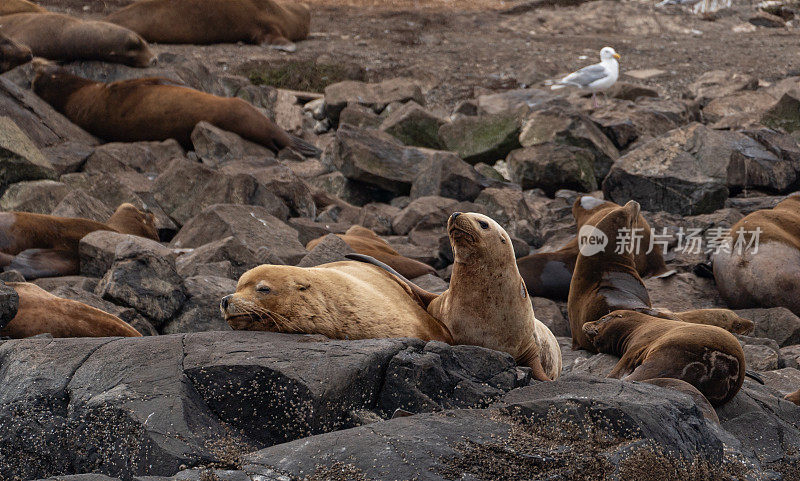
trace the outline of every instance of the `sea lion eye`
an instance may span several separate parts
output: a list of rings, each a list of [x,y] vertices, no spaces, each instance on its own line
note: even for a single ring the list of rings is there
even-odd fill
[[[478,222],[481,228],[483,229],[487,229],[489,228],[489,224],[487,222],[480,220]]]
[[[263,286],[258,286],[256,289],[256,291],[264,294],[268,294],[272,291],[271,290],[268,286],[265,286],[261,285]]]

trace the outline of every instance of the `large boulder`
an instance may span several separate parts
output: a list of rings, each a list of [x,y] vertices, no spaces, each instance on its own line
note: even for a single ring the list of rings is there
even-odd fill
[[[261,247],[266,248],[285,263],[296,264],[306,253],[305,247],[299,243],[297,231],[293,229],[274,216],[265,207],[233,204],[217,204],[207,208],[187,222],[171,242],[171,246],[181,248],[195,248],[231,236],[235,238],[255,254]]]
[[[651,385],[573,376],[558,381],[515,390],[506,396],[502,405],[489,409],[458,410],[395,419],[339,432],[325,434],[265,449],[245,456],[243,470],[253,475],[268,475],[277,471],[299,478],[328,479],[334,473],[345,473],[345,479],[524,479],[535,473],[540,479],[584,479],[591,475],[599,479],[644,479],[644,473],[653,479],[692,478],[700,473],[711,477],[722,476],[730,467],[721,465],[723,457],[723,433],[705,421],[694,402],[685,394]],[[742,463],[734,461],[737,469],[744,470]]]
[[[151,251],[162,257],[169,257],[171,254],[170,250],[154,240],[128,234],[123,234],[111,231],[94,231],[83,237],[79,242],[80,273],[85,276],[102,277],[111,267],[115,261],[118,249],[144,251]]]
[[[230,327],[220,313],[220,300],[225,296],[235,292],[237,281],[227,278],[203,275],[184,279],[185,290],[187,298],[181,309],[180,313],[163,326],[162,331],[167,334],[210,331],[231,331]]]
[[[288,218],[289,210],[282,200],[274,194],[259,188],[259,183],[253,176],[243,173],[225,174],[196,162],[181,158],[177,158],[172,161],[162,174],[158,176],[153,187],[154,198],[170,217],[181,226],[210,206],[216,204],[236,204],[257,205],[268,210],[271,215],[284,219]]]
[[[132,326],[144,336],[155,335],[159,334],[148,320],[147,320],[133,308],[121,306],[109,301],[103,299],[96,294],[80,287],[80,282],[73,285],[62,285],[50,290],[51,294],[61,298],[69,299],[83,303],[109,313],[118,317]],[[39,286],[46,289],[47,286]]]
[[[487,188],[475,199],[475,203],[482,207],[481,212],[493,219],[506,229],[511,236],[521,239],[528,244],[538,246],[542,245],[542,238],[537,228],[541,220],[536,214],[530,210],[524,195],[521,191],[510,188]]]
[[[258,261],[253,252],[237,238],[230,236],[204,244],[181,256],[176,259],[176,267],[179,274],[185,278],[194,276],[202,272],[203,266],[222,262],[227,263],[227,268],[232,279],[237,279],[246,271],[258,265]]]
[[[176,271],[174,259],[170,256],[164,254],[163,248],[127,241],[117,245],[113,263],[94,291],[107,300],[135,309],[149,320],[159,329],[176,314],[186,300],[186,289],[182,279]]]
[[[416,82],[410,79],[396,78],[377,83],[367,83],[356,81],[345,81],[329,85],[325,89],[325,105],[326,113],[336,124],[339,120],[339,115],[348,104],[356,104],[365,106],[376,112],[380,112],[388,105],[394,102],[403,102],[414,101],[420,105],[425,105],[425,99],[419,86]]]
[[[11,118],[3,116],[0,120],[0,191],[4,191],[10,185],[19,181],[46,179],[55,179],[57,174],[51,163],[39,150],[30,139],[17,125]]]
[[[439,130],[439,139],[445,149],[456,152],[462,159],[471,164],[482,162],[492,164],[496,161],[503,159],[513,150],[520,147],[519,135],[523,110],[516,109],[509,111],[472,117],[461,117],[441,126]]]
[[[5,326],[16,316],[19,302],[19,296],[15,290],[4,283],[0,280],[0,326]]]
[[[506,159],[511,176],[511,180],[521,185],[522,189],[542,188],[547,195],[553,196],[557,190],[564,188],[585,192],[591,192],[597,190],[597,182],[594,167],[595,156],[589,149],[554,143],[546,143],[512,151]]]
[[[204,121],[197,124],[191,134],[191,138],[195,153],[206,165],[213,167],[246,157],[269,158],[274,158],[273,152],[265,147],[243,139],[237,134],[220,129],[209,123]]]
[[[230,162],[222,167],[221,172],[232,176],[244,174],[252,176],[257,181],[257,188],[254,194],[254,198],[270,198],[277,196],[289,209],[290,215],[312,218],[316,217],[316,207],[312,193],[307,184],[296,175],[290,168],[269,160],[251,158]]]
[[[390,134],[406,145],[437,149],[442,148],[438,135],[439,129],[445,122],[443,119],[431,113],[415,102],[408,102],[389,114],[380,125],[380,129]]]
[[[619,150],[631,148],[640,143],[662,135],[671,130],[694,120],[699,120],[699,110],[688,102],[677,99],[644,98],[634,102],[615,102],[606,104],[592,114],[591,119],[598,124],[602,131],[614,144]]]
[[[758,86],[758,79],[749,75],[719,70],[704,73],[688,86],[689,91],[693,98],[703,106],[714,99],[724,97],[743,90],[755,90]]]
[[[438,196],[467,201],[473,201],[489,181],[477,172],[475,168],[461,159],[455,154],[442,152],[441,154],[431,156],[428,160],[424,161],[418,174],[413,181],[410,193],[411,199],[427,196]]]
[[[88,194],[82,190],[70,190],[52,210],[49,214],[62,217],[72,217],[88,219],[104,223],[112,216],[114,212],[110,207],[100,200]]]
[[[49,214],[72,189],[67,185],[63,183],[51,180],[37,180],[33,181],[18,182],[11,185],[7,188],[0,199],[0,208],[4,211],[19,211],[36,213],[41,214]]]
[[[456,200],[433,196],[428,196],[415,199],[398,214],[392,221],[392,227],[395,233],[402,235],[406,235],[413,229],[417,227],[430,228],[441,227],[446,224],[447,218],[455,211],[455,207],[458,203]]]
[[[754,309],[736,310],[737,314],[743,318],[752,320],[755,325],[753,336],[771,339],[777,342],[782,347],[800,344],[800,318],[787,309],[782,307],[776,307],[767,309]]]
[[[115,173],[129,171],[155,176],[164,170],[172,159],[184,157],[185,153],[182,147],[173,138],[162,142],[145,142],[109,143],[96,147],[86,161],[83,171],[90,172]]]
[[[791,133],[800,130],[800,91],[796,90],[784,93],[774,105],[764,112],[760,119],[761,123],[769,127],[782,130]]]

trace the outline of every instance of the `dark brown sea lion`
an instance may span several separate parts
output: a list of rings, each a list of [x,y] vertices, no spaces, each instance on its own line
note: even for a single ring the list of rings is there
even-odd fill
[[[0,16],[9,15],[19,13],[44,13],[48,12],[46,9],[26,0],[3,0],[0,4]]]
[[[557,251],[527,255],[517,260],[518,267],[529,291],[532,296],[561,300],[567,300],[571,280],[579,250],[577,235]],[[652,235],[651,228],[643,216],[639,215],[635,228],[642,230],[636,232],[641,236],[641,249],[637,249],[634,256],[637,271],[642,278],[653,276],[661,278],[675,273],[665,266],[661,244],[654,244],[652,250],[648,253]],[[602,212],[607,212],[621,206],[609,201],[605,201],[589,196],[583,196],[575,201],[572,210],[576,223],[576,231],[580,231],[588,219]]]
[[[714,278],[719,292],[731,308],[774,307],[785,307],[800,316],[800,195],[792,194],[772,209],[753,212],[734,224],[730,231],[730,238],[725,244],[726,248],[721,249],[712,256]]]
[[[343,240],[357,253],[370,256],[388,265],[405,277],[411,279],[427,274],[437,275],[434,268],[419,261],[402,256],[385,241],[372,231],[362,226],[354,225],[347,230],[345,234],[337,236]],[[308,242],[306,249],[311,250],[323,240],[324,236]]]
[[[0,33],[30,48],[34,56],[60,61],[95,60],[123,64],[135,67],[148,67],[155,58],[146,41],[133,31],[107,22],[84,20],[56,13],[21,13],[0,17]]]
[[[26,63],[32,60],[33,56],[31,51],[28,47],[5,36],[0,33],[0,73],[6,72],[18,66]]]
[[[99,230],[106,230],[158,240],[154,214],[142,212],[130,204],[121,204],[105,224],[86,219],[61,217],[23,212],[8,212],[0,213],[0,266],[7,270],[17,270],[28,280],[43,277],[74,275],[79,273],[78,245],[80,240],[89,233]]]
[[[106,20],[136,31],[149,41],[160,43],[208,44],[242,42],[265,45],[293,52],[296,46],[291,42],[304,39],[308,36],[310,27],[310,9],[303,3],[279,3],[272,0],[142,0],[109,15]]]
[[[379,267],[353,261],[342,261],[309,268],[290,266],[264,265],[251,269],[241,276],[234,294],[224,297],[221,302],[222,314],[233,329],[242,330],[321,334],[333,339],[354,339],[408,337],[453,343],[453,338],[444,324],[427,313],[406,284]]]
[[[81,78],[49,62],[34,59],[36,74],[33,83],[33,91],[73,122],[89,132],[108,141],[126,142],[145,141],[161,141],[172,138],[188,149],[192,149],[191,134],[198,122],[206,121],[224,130],[233,132],[248,140],[258,143],[276,152],[286,147],[290,147],[305,155],[318,155],[319,150],[305,141],[287,133],[243,99],[219,97],[175,84],[168,79],[152,78],[121,81],[108,84]]]
[[[0,332],[0,336],[15,338],[23,338],[45,333],[48,333],[57,338],[76,337],[141,337],[141,334],[128,324],[115,316],[77,301],[56,297],[32,283],[13,282],[6,284],[19,294],[19,307],[16,315]]]
[[[608,377],[636,381],[644,381],[655,378],[672,378],[684,381],[695,387],[714,405],[721,405],[728,401],[739,391],[745,376],[745,362],[743,350],[737,339],[730,332],[715,326],[694,324],[654,317],[644,313],[632,311],[615,311],[596,320],[583,325],[582,330],[587,340],[593,344],[598,352],[614,355],[621,358]]]

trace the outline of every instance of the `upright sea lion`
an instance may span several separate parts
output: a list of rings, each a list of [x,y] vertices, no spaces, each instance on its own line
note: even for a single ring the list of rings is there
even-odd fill
[[[244,330],[321,334],[333,339],[353,339],[409,337],[453,343],[453,339],[445,325],[427,313],[405,283],[378,267],[352,261],[342,261],[311,268],[303,268],[291,266],[264,265],[251,269],[241,276],[234,294],[224,297],[221,302],[222,315],[233,329]]]
[[[450,216],[447,226],[455,260],[449,289],[439,296],[425,291],[398,274],[396,275],[408,284],[430,314],[448,326],[456,344],[476,345],[510,353],[519,364],[531,367],[534,378],[541,380],[554,380],[560,375],[562,364],[561,351],[554,335],[535,315],[525,284],[517,268],[511,240],[506,231],[492,219],[482,214],[456,212]],[[362,258],[363,261],[377,263],[376,259]]]
[[[712,255],[713,271],[718,290],[731,308],[772,307],[785,307],[800,316],[800,195],[792,194],[772,209],[760,210],[746,216],[731,227],[730,237],[719,251]]]
[[[56,297],[32,283],[12,282],[7,284],[19,294],[19,307],[16,315],[0,332],[0,336],[15,338],[23,338],[44,333],[48,333],[57,338],[74,337],[141,337],[141,334],[128,324],[115,316],[80,302]]]
[[[23,212],[0,212],[0,266],[7,270],[17,270],[29,280],[41,277],[72,275],[79,274],[79,260],[78,251],[79,241],[89,233],[99,230],[106,230],[158,240],[154,214],[142,212],[132,205],[127,203],[120,205],[105,224],[86,219],[61,217]]]
[[[800,406],[800,390],[799,390],[785,396],[785,399],[799,406]]]
[[[596,320],[583,325],[582,330],[587,340],[593,344],[598,352],[614,355],[621,358],[607,377],[636,381],[643,381],[655,378],[674,378],[687,382],[695,387],[714,405],[721,405],[728,401],[739,391],[745,376],[745,362],[743,350],[737,339],[729,332],[716,326],[693,324],[654,317],[644,313],[632,311],[615,311]]]
[[[293,52],[296,46],[291,42],[304,39],[308,36],[310,27],[310,9],[303,3],[279,3],[272,0],[142,0],[109,15],[106,20],[136,31],[149,41],[160,43],[204,44],[241,42],[266,45]]]
[[[0,73],[6,72],[18,66],[26,63],[32,60],[33,56],[31,51],[28,47],[17,42],[1,34],[0,35]]]
[[[559,300],[568,299],[569,288],[579,250],[579,241],[577,235],[557,251],[527,255],[517,260],[519,270],[531,295]],[[653,276],[664,277],[675,273],[665,266],[661,245],[653,243],[653,250],[649,249],[652,235],[651,228],[643,216],[638,215],[635,227],[640,238],[641,248],[633,252],[637,271],[642,278]],[[575,201],[572,210],[576,223],[576,231],[579,235],[581,229],[590,218],[596,217],[599,213],[608,212],[621,206],[612,202],[602,200],[589,196],[583,196]]]
[[[402,256],[385,241],[371,230],[358,225],[354,225],[348,229],[344,235],[337,235],[357,253],[370,256],[388,265],[405,277],[412,279],[427,274],[437,275],[434,268],[419,261]],[[311,250],[323,240],[324,236],[308,242],[306,249]]]
[[[19,13],[44,13],[48,12],[46,9],[26,0],[3,0],[0,4],[0,16],[9,15]]]
[[[154,58],[146,41],[133,31],[107,22],[84,20],[56,13],[21,13],[0,17],[0,33],[29,47],[35,56],[60,61],[93,60],[123,64],[135,67],[148,67]]]
[[[191,134],[198,122],[206,121],[220,128],[237,134],[246,139],[260,144],[276,152],[285,147],[290,147],[305,155],[318,155],[319,150],[305,141],[287,133],[243,99],[219,97],[175,84],[170,80],[158,78],[134,79],[107,84],[93,81],[73,75],[66,70],[48,62],[34,59],[36,73],[33,83],[34,92],[73,122],[89,132],[108,141],[126,142],[176,140],[188,149],[192,149]]]

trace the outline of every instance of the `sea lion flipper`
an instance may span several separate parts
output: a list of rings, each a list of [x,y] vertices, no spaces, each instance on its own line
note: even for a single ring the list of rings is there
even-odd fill
[[[73,275],[77,273],[79,269],[79,259],[77,253],[70,251],[50,249],[28,249],[17,254],[11,262],[4,270],[15,270],[19,272],[24,276],[26,280],[31,280],[43,277],[47,277]]]
[[[290,134],[290,137],[292,142],[289,147],[306,157],[317,157],[321,154],[321,150],[315,146],[301,138]]]
[[[361,254],[352,253],[345,255],[346,258],[374,265],[383,269],[396,277],[408,286],[418,299],[422,307],[427,310],[428,305],[435,299],[439,297],[439,295],[429,292],[421,288],[400,274],[394,269],[386,264],[370,256]]]

